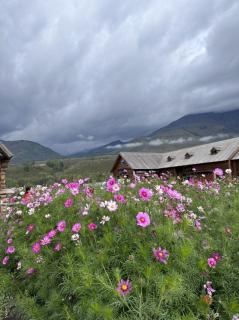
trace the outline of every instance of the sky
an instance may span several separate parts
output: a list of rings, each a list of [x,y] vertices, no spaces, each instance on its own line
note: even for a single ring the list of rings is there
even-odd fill
[[[0,138],[6,140],[16,140],[23,139],[39,142],[63,154],[72,153],[104,144],[119,139],[127,141],[132,138],[147,134],[189,113],[232,110],[239,107],[239,0],[124,0],[120,1],[108,0],[0,0]]]

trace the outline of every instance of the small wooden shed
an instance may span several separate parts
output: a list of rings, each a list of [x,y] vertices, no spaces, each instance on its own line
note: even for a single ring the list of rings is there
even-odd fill
[[[117,177],[125,175],[132,177],[134,173],[139,174],[149,172],[155,172],[159,174],[168,172],[176,176],[182,176],[186,177],[197,174],[204,174],[209,178],[213,178],[213,171],[215,168],[228,169],[232,169],[232,176],[239,176],[239,138],[232,138],[234,139],[229,139],[182,149],[165,153],[151,153],[129,152],[121,152],[117,158],[111,171],[112,171],[113,175]]]
[[[1,144],[0,145],[0,201],[1,201],[5,198],[6,194],[6,171],[9,162],[13,156],[13,155],[5,145]]]

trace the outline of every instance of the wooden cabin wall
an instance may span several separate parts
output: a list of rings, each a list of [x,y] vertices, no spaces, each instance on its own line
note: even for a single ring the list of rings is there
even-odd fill
[[[112,172],[114,177],[120,177],[126,175],[129,177],[132,177],[133,175],[133,171],[126,161],[121,157],[120,156],[117,160]],[[123,170],[127,170],[127,171],[124,175]]]

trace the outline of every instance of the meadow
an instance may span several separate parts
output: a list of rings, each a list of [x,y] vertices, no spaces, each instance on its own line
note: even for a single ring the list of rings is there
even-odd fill
[[[63,179],[48,186],[37,186],[31,189],[30,193],[25,194],[22,188],[9,200],[10,204],[0,225],[0,309],[2,320],[5,316],[13,314],[24,320],[78,320],[109,319],[130,320],[239,320],[239,314],[239,182],[228,174],[216,169],[217,178],[211,182],[193,177],[188,180],[163,175],[159,177],[155,175],[142,177],[135,176],[133,182],[126,179],[115,180],[112,176],[100,184],[89,183],[89,179],[77,179],[70,181]]]
[[[38,161],[32,161],[17,165],[9,165],[7,173],[7,186],[10,188],[15,187],[28,186],[52,184],[56,181],[58,181],[63,178],[66,178],[70,180],[83,178],[84,177],[89,177],[93,181],[103,181],[107,178],[115,160],[116,156],[112,155],[106,155],[104,156],[98,156],[83,158],[67,158],[60,160]]]

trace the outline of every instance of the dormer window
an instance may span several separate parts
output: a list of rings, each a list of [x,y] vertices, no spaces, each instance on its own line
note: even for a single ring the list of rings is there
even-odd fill
[[[213,155],[217,154],[217,153],[221,150],[214,147],[210,150],[210,154]]]
[[[167,158],[168,163],[169,162],[171,162],[174,158],[175,157],[169,156]]]
[[[185,159],[190,159],[193,155],[189,153],[186,153],[185,155]]]

